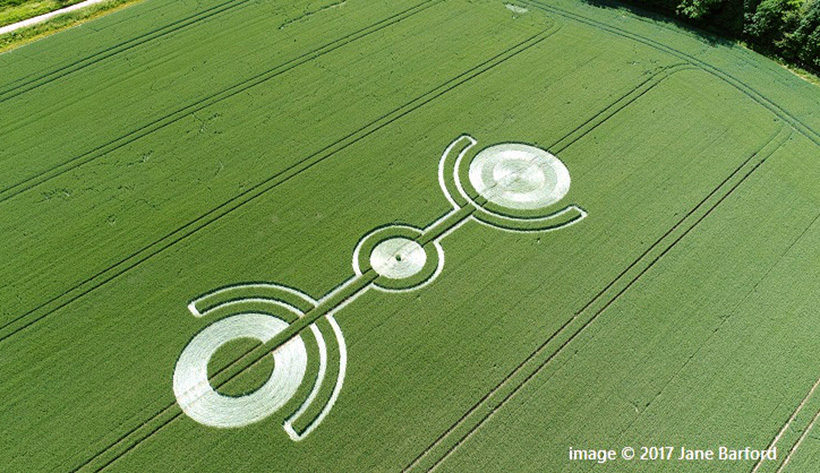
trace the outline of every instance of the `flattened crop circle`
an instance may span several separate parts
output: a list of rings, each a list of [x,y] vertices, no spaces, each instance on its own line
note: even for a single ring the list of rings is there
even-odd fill
[[[443,251],[440,245],[434,241],[419,243],[423,236],[423,232],[417,228],[405,225],[388,225],[374,230],[364,236],[359,242],[354,250],[353,267],[356,275],[372,269],[378,276],[374,281],[375,287],[387,291],[400,291],[413,290],[423,286],[433,280],[441,271],[443,264]]]
[[[381,276],[393,279],[404,279],[415,275],[422,271],[425,265],[427,258],[424,248],[413,240],[402,237],[395,237],[380,242],[373,248],[369,259],[372,268]]]
[[[194,337],[181,354],[174,371],[173,388],[179,405],[188,416],[202,424],[220,428],[239,427],[262,420],[281,408],[295,394],[303,379],[307,368],[307,351],[301,336],[296,336],[277,349],[273,354],[275,366],[270,378],[257,390],[247,395],[236,397],[222,395],[212,388],[208,376],[208,363],[215,352],[227,342],[242,338],[253,338],[265,343],[284,330],[288,326],[287,322],[269,315],[254,313],[245,313],[219,320],[207,327]]]
[[[486,148],[478,153],[470,164],[468,176],[471,184],[480,196],[497,205],[508,209],[523,210],[533,210],[547,207],[559,201],[568,193],[571,181],[568,169],[558,158],[546,151],[533,146],[517,143],[505,143]]]

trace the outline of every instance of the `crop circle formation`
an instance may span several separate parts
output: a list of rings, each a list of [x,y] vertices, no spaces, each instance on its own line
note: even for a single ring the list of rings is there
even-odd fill
[[[528,210],[544,208],[561,200],[569,190],[571,181],[569,172],[566,167],[558,158],[546,151],[533,146],[516,143],[505,143],[486,148],[476,155],[469,166],[469,181],[480,196],[495,204],[505,208],[521,210]]]
[[[381,276],[393,279],[404,279],[415,275],[424,269],[427,258],[424,248],[416,242],[410,239],[402,237],[395,237],[383,241],[374,247],[369,258],[371,267]]]
[[[207,327],[194,337],[180,356],[174,373],[173,388],[179,404],[185,413],[198,422],[208,426],[224,428],[239,427],[262,420],[283,406],[296,392],[305,374],[307,366],[307,353],[305,344],[299,335],[284,344],[273,353],[275,366],[269,379],[257,390],[247,395],[236,397],[221,395],[210,385],[208,374],[208,363],[215,352],[223,345],[233,340],[244,338],[256,339],[264,343],[269,341],[288,326],[287,322],[273,316],[254,313],[246,313],[219,320]]]
[[[395,291],[414,290],[432,281],[443,266],[443,251],[436,241],[423,242],[424,233],[420,228],[399,224],[392,224],[378,228],[363,236],[354,250],[353,261],[354,271],[358,276],[371,269],[378,276],[373,282],[374,286],[382,290]]]

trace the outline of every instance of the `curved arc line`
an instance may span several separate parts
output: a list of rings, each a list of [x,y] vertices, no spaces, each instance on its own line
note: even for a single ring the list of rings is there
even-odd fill
[[[322,421],[338,398],[346,374],[347,352],[346,344],[340,328],[334,318],[334,314],[342,309],[373,287],[372,282],[367,282],[360,287],[356,289],[353,293],[332,308],[324,314],[331,326],[339,341],[340,355],[340,368],[336,386],[335,386],[329,402],[325,407],[312,426],[303,435],[307,435],[318,423]],[[539,43],[548,36],[556,32],[560,28],[560,24],[554,26],[518,45],[517,47],[530,42],[526,47],[518,50],[509,57],[503,59],[502,62],[507,60]],[[337,295],[356,283],[363,274],[352,276],[332,290],[320,299],[319,304],[323,303],[330,298]],[[84,462],[73,471],[83,469],[129,437],[136,429],[134,429],[103,450]],[[143,437],[127,446],[123,452],[115,454],[113,458],[107,461],[102,468],[105,468],[126,453],[140,444],[147,437]],[[153,429],[149,436],[154,434],[171,421],[167,421]],[[162,414],[161,412],[146,422],[152,422]],[[274,284],[263,284],[260,286],[285,287]],[[538,36],[542,36],[548,32],[548,34],[534,42],[530,41]],[[455,225],[459,226],[468,220],[465,217],[461,222]],[[461,81],[458,85],[460,85],[473,77]],[[179,414],[174,414],[171,420],[177,418]],[[191,303],[199,302],[204,296]],[[194,304],[193,310],[198,312]],[[165,409],[166,410],[170,409],[174,404]],[[211,294],[218,293],[220,289]],[[304,295],[297,291],[298,295]],[[144,427],[146,423],[137,429]],[[497,64],[490,66],[494,68]],[[482,73],[490,68],[486,68]],[[447,90],[452,90],[454,86]],[[226,288],[222,290],[228,290],[230,288]],[[449,234],[449,231],[444,233]]]
[[[773,135],[763,146],[754,153],[753,157],[762,153],[771,143],[776,142],[775,148],[770,152],[759,162],[737,183],[730,187],[729,191],[720,198],[716,204],[707,210],[706,214],[700,217],[693,225],[683,232],[682,236],[678,237],[678,241],[686,235],[690,231],[713,210],[739,186],[743,183],[743,180],[747,177],[770,156],[780,149],[788,141],[792,134],[792,131],[784,134],[783,130],[794,130],[793,127],[789,127],[784,123],[778,132]],[[484,399],[467,411],[462,418],[445,431],[440,437],[406,467],[402,472],[407,472],[415,469],[420,462],[447,436],[456,428],[463,423],[467,416],[475,412],[478,407],[483,404],[486,398],[490,396],[493,392],[486,394]],[[476,426],[470,428],[468,434],[461,439],[442,456],[435,460],[434,465],[425,471],[432,471],[443,461],[457,448],[464,442],[466,438],[474,432],[485,420],[502,406],[513,395],[509,393],[502,401],[492,408],[492,412],[488,415],[483,416]],[[673,227],[670,231],[674,230],[687,219],[710,198],[719,190],[736,174],[748,163],[751,158],[749,158],[722,183],[709,194],[702,202],[697,205]],[[634,262],[611,283],[604,290],[596,296],[569,321],[574,321],[580,313],[586,310],[607,290],[629,270],[632,269],[632,266],[640,261],[648,254],[648,250]],[[571,336],[568,341],[560,347],[558,352],[553,353],[553,357],[570,342],[591,323],[597,318],[597,314]],[[501,384],[507,382],[515,372],[520,370],[538,350],[537,350],[525,360],[492,391],[496,392],[500,390]],[[664,253],[673,247],[675,242],[662,253],[662,254],[649,264],[649,268],[662,257]],[[513,394],[518,391],[527,381],[529,376],[527,380],[513,388]],[[629,283],[627,284],[627,288],[639,278],[644,273],[642,272]],[[650,247],[651,250],[667,236],[665,235]],[[545,364],[535,370],[540,371]],[[782,134],[783,138],[779,140],[776,139]],[[564,330],[561,328],[556,334]]]
[[[204,317],[217,310],[220,309],[245,303],[254,303],[252,302],[276,305],[283,308],[296,315],[300,318],[306,313],[294,305],[277,299],[256,297],[237,299],[227,301],[208,308],[205,312],[201,313],[200,317]]]
[[[517,229],[501,226],[482,219],[471,214],[471,218],[480,224],[488,227],[505,231],[519,233],[550,232],[566,228],[582,221],[588,216],[588,212],[578,206],[573,204],[552,214],[535,219],[527,219],[528,222],[546,222],[572,212],[578,212],[579,216],[575,218],[556,226],[547,228]],[[518,220],[508,217],[498,217],[515,223]]]
[[[313,306],[318,305],[318,301],[312,297],[301,291],[291,287],[273,283],[263,283],[256,282],[252,283],[248,283],[226,286],[204,294],[191,301],[188,305],[189,311],[196,317],[201,317],[205,315],[216,307],[223,306],[224,302],[211,307],[202,312],[197,307],[198,304],[212,297],[235,290],[246,289],[271,289],[280,290],[284,292],[298,297]],[[237,300],[244,300],[242,299],[234,299]]]
[[[513,222],[518,221],[539,222],[546,221],[564,214],[570,211],[576,210],[581,213],[581,217],[567,224],[558,226],[553,229],[559,229],[581,220],[589,214],[576,205],[572,205],[561,210],[546,216],[534,218],[524,217],[519,218],[505,215],[492,211],[477,203],[465,190],[459,179],[459,170],[462,160],[466,153],[466,149],[456,159],[453,170],[453,179],[460,194],[480,213],[486,213],[494,217],[504,220]],[[509,229],[508,227],[496,226],[483,221],[473,215],[472,218],[477,221],[485,223],[492,227],[506,231],[525,232],[526,230]],[[532,231],[548,231],[552,229],[544,230],[529,230]],[[515,143],[519,145],[524,143]]]
[[[267,192],[281,183],[290,179],[301,170],[289,175],[290,169],[269,178],[250,189],[228,200],[217,208],[207,212],[194,220],[116,263],[97,274],[86,279],[82,283],[22,314],[0,327],[0,343],[28,328],[53,314],[58,310],[86,295],[202,229]],[[293,168],[304,165],[304,170],[322,161],[388,125],[496,67],[500,64],[524,52],[543,41],[561,29],[561,24],[556,22],[550,27],[476,66],[464,72],[381,117],[337,142],[341,148],[326,152],[330,146],[297,163]],[[104,450],[83,461],[77,469],[86,467],[90,462],[95,461],[114,447],[108,444]],[[175,240],[158,250],[153,248],[172,236]],[[234,205],[226,210],[218,210],[228,204]],[[176,235],[189,227],[194,229],[182,234]],[[79,289],[88,284],[92,286],[87,289]],[[133,448],[142,441],[133,444],[128,448]],[[118,269],[122,265],[126,266],[123,270]],[[161,413],[155,413],[154,418],[158,417]],[[374,130],[366,131],[375,126]],[[143,256],[144,251],[149,253]]]
[[[456,211],[457,210],[463,207],[455,201],[448,188],[445,176],[445,165],[451,153],[458,143],[464,139],[467,139],[470,143],[459,154],[457,160],[461,158],[467,151],[477,144],[477,140],[468,134],[463,134],[454,140],[444,151],[439,161],[438,172],[438,178],[440,186],[446,198]]]
[[[523,2],[543,11],[557,14],[570,19],[644,45],[682,59],[689,61],[700,70],[707,73],[731,86],[771,113],[777,118],[786,122],[793,129],[820,147],[820,134],[792,113],[784,109],[755,89],[729,73],[689,53],[674,48],[636,33],[631,32],[615,26],[611,26],[598,20],[564,9],[546,4],[539,0],[522,0]]]
[[[302,438],[308,435],[321,423],[331,410],[338,398],[342,388],[346,374],[347,356],[347,349],[345,340],[341,329],[335,319],[332,315],[327,315],[326,317],[337,339],[339,350],[339,371],[333,391],[327,403],[313,422],[306,428],[301,437]]]
[[[300,441],[307,435],[307,431],[300,434],[292,427],[292,423],[304,413],[316,398],[324,381],[328,362],[327,347],[320,329],[319,329],[315,323],[310,326],[319,347],[319,369],[312,389],[308,396],[300,406],[297,411],[290,415],[283,423],[283,427],[286,432],[293,441]]]

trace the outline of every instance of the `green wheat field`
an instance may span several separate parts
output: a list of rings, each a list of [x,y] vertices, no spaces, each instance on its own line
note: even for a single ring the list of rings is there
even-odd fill
[[[567,0],[322,0],[149,0],[0,56],[0,471],[214,472],[235,471],[296,472],[668,472],[815,473],[820,466],[820,269],[820,90],[767,58],[725,41],[621,8]],[[559,224],[540,225],[532,211],[509,215],[476,196],[465,165],[478,151],[500,143],[523,143],[555,155],[571,173],[572,187],[550,210],[570,209]],[[715,448],[777,448],[777,459],[695,462],[648,460],[571,461],[568,450],[667,447]],[[421,273],[394,285],[368,256],[382,234],[399,235],[421,248]],[[203,363],[200,387],[237,409],[218,420],[181,391],[184,352]],[[203,356],[196,348],[221,323],[254,314],[273,332],[265,340],[243,332]],[[281,391],[291,383],[278,406],[246,407],[255,393]]]

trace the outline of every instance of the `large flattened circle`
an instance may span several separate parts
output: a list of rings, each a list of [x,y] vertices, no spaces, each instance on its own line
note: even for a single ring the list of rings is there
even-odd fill
[[[239,427],[262,420],[283,406],[295,394],[305,375],[307,364],[307,352],[303,341],[298,335],[277,349],[273,354],[275,366],[270,378],[257,390],[250,394],[238,397],[225,396],[215,391],[209,382],[208,373],[208,363],[215,352],[227,342],[242,338],[256,339],[265,344],[288,326],[287,322],[269,315],[248,313],[233,316],[217,321],[197,334],[185,348],[178,361],[174,372],[173,387],[176,398],[183,411],[194,420],[205,425],[222,428]]]
[[[517,143],[505,143],[486,148],[478,153],[470,164],[468,176],[471,184],[480,196],[501,207],[519,210],[531,210],[547,207],[559,201],[568,193],[571,183],[569,171],[561,161],[549,152],[533,146]]]

